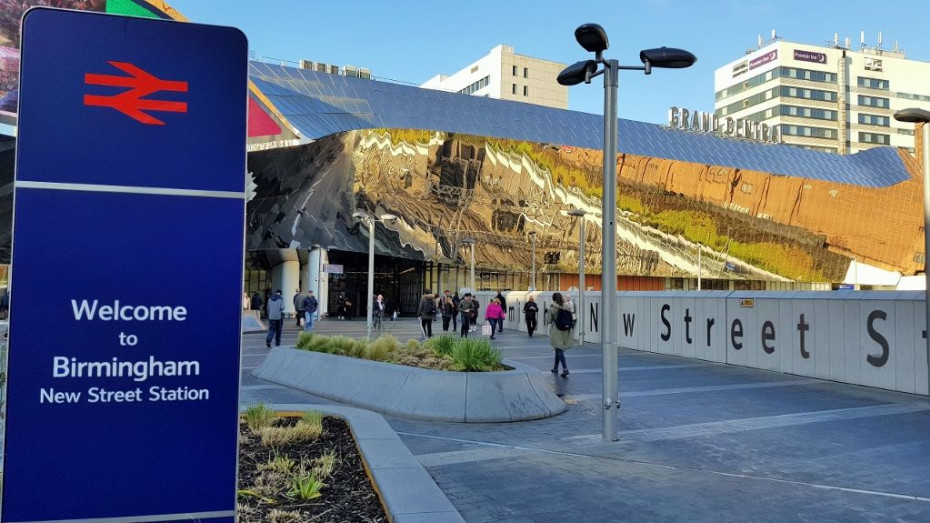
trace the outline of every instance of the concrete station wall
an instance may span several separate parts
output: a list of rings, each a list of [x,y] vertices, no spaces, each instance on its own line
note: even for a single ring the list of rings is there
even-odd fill
[[[620,292],[620,312],[615,320],[620,330],[619,346],[626,348],[718,362],[909,393],[928,395],[928,372],[925,333],[925,293],[921,291],[813,292],[681,291],[675,292]],[[522,310],[528,294],[533,294],[542,311],[551,304],[551,292],[510,292],[506,295],[508,312],[506,327],[526,333]],[[586,342],[600,343],[600,292],[586,292],[585,317],[579,316],[584,325]],[[479,292],[478,296],[483,306],[496,294]],[[571,296],[577,307],[578,292],[562,292]],[[545,335],[549,329],[541,325],[539,333]],[[576,338],[580,333],[580,326],[576,326]]]

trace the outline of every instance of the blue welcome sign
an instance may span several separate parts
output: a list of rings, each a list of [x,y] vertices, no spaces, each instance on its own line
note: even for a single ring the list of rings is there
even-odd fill
[[[240,323],[244,230],[247,82],[247,41],[240,31],[228,28],[44,8],[31,10],[24,16],[14,209],[11,318],[2,516],[4,522],[131,521],[235,521]]]

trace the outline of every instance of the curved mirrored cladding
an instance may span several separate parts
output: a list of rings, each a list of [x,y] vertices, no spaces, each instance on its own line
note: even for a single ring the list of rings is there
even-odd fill
[[[403,258],[467,265],[468,252],[461,240],[474,237],[477,265],[529,272],[532,261],[530,232],[535,230],[538,272],[574,272],[578,265],[578,220],[586,219],[586,265],[593,274],[601,267],[601,152],[589,149],[439,132],[394,129],[350,132],[324,138],[309,145],[250,153],[249,166],[257,184],[256,197],[248,204],[249,249],[295,248],[316,244],[339,250],[367,252],[367,231],[351,215],[359,210],[374,215],[393,214],[400,218],[395,224],[377,223],[376,253]],[[912,274],[923,266],[907,255],[919,241],[919,183],[913,179],[881,189],[626,154],[619,157],[618,268],[623,275],[689,277],[700,269],[705,278],[783,281],[843,281],[853,257],[878,267]],[[568,215],[572,208],[586,211],[584,218]],[[881,202],[897,202],[893,208]]]

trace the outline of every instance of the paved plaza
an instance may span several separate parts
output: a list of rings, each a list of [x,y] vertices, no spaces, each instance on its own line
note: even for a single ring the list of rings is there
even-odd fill
[[[600,347],[591,345],[568,351],[569,378],[550,375],[553,356],[546,337],[506,331],[494,341],[506,358],[537,367],[568,404],[568,412],[550,419],[526,422],[487,424],[438,423],[391,417],[385,418],[468,522],[623,521],[870,521],[930,521],[930,408],[927,398],[752,369],[621,349],[619,375],[621,400],[619,441],[608,443],[602,439]],[[255,403],[337,403],[259,380],[249,374],[267,355],[263,332],[244,335],[241,401],[243,405]],[[317,326],[318,333],[365,336],[365,321],[322,320]],[[386,329],[403,341],[419,336],[419,324],[410,318],[384,324]],[[298,333],[290,323],[281,345],[294,345]]]

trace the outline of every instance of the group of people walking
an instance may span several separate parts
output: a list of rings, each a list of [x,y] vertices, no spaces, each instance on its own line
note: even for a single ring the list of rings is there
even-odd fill
[[[472,293],[466,292],[461,298],[447,290],[440,296],[436,296],[427,288],[421,299],[417,312],[424,339],[432,338],[432,324],[438,314],[442,319],[442,332],[459,332],[461,337],[467,337],[470,332],[474,332],[481,304]],[[553,303],[545,312],[545,323],[549,325],[549,340],[554,352],[553,374],[558,374],[561,366],[561,377],[569,376],[565,352],[572,347],[575,322],[575,311],[570,296],[555,292],[552,297]],[[296,326],[308,332],[312,331],[318,316],[319,303],[310,289],[304,294],[298,289],[292,299],[295,311]],[[266,338],[266,346],[270,348],[273,340],[276,346],[280,346],[284,315],[284,304],[282,292],[279,288],[268,299],[266,306],[269,328]],[[507,315],[506,298],[499,292],[485,308],[484,317],[490,327],[490,339],[496,339],[495,333],[503,332],[503,323]],[[529,338],[537,331],[539,308],[532,294],[522,308]],[[243,307],[259,311],[263,302],[257,292],[251,297],[246,293],[243,297]],[[373,303],[373,319],[379,323],[385,312],[384,298],[378,294]]]

